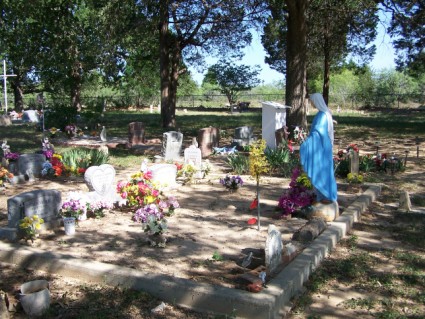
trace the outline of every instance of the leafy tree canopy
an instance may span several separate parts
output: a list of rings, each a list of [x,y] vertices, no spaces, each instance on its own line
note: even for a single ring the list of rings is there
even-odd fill
[[[257,65],[252,67],[245,65],[235,65],[234,62],[227,60],[221,60],[209,68],[204,78],[203,83],[207,83],[215,85],[219,88],[221,92],[227,96],[230,105],[234,104],[237,100],[237,93],[243,91],[247,91],[262,83],[258,78],[258,75],[260,71],[260,67]]]

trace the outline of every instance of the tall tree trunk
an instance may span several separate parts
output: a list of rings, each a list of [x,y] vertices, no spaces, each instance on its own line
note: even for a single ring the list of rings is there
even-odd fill
[[[169,84],[170,82],[170,69],[169,42],[169,30],[168,28],[169,24],[168,20],[169,16],[168,11],[169,4],[169,0],[160,0],[160,30],[159,35],[160,57],[160,79],[161,101],[161,117],[162,125],[164,128],[173,126],[172,120],[170,116]]]
[[[287,74],[286,75],[286,94],[285,101],[291,108],[287,117],[287,125],[292,132],[294,126],[301,126],[305,128],[307,125],[305,103],[306,91],[306,75],[307,35],[307,26],[305,14],[308,6],[308,0],[285,0],[288,10],[287,50],[286,59]]]
[[[82,68],[81,63],[77,62],[76,62],[71,72],[72,72],[71,77],[72,81],[71,84],[71,104],[79,113],[81,110],[81,98],[82,80],[81,71],[82,73]]]
[[[323,97],[327,105],[328,105],[329,98],[330,80],[330,57],[329,48],[328,50],[329,44],[325,42],[324,59],[324,71],[323,78],[324,76],[323,89]],[[325,41],[328,42],[328,40],[326,37]]]
[[[169,113],[167,118],[168,118],[169,127],[176,127],[176,120],[175,116],[177,99],[177,91],[178,81],[180,73],[179,66],[180,66],[181,54],[180,48],[178,47],[178,43],[176,43],[177,48],[174,48],[174,53],[172,57],[171,75],[169,87],[169,105],[168,109]]]
[[[18,72],[14,71],[15,74],[17,74],[16,78],[11,82],[12,90],[13,88],[15,111],[18,112],[22,112],[24,107],[24,103],[23,96],[24,98],[22,86],[20,84],[21,80],[22,80],[20,75]]]

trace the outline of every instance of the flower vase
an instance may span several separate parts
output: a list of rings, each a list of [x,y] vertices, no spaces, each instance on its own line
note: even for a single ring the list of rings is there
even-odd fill
[[[153,233],[155,234],[150,234],[147,239],[147,240],[151,246],[156,247],[154,246],[160,247],[164,247],[166,246],[167,238],[161,233]]]
[[[49,308],[50,304],[50,298],[49,283],[45,280],[35,280],[33,281],[27,282],[21,285],[21,292],[19,296],[20,302],[26,314],[31,317],[38,317],[42,315]]]
[[[76,221],[75,217],[64,217],[63,220],[65,230],[65,234],[69,236],[71,236],[75,234],[75,229]]]

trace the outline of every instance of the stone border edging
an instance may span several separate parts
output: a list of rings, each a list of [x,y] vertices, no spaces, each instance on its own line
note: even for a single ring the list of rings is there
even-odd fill
[[[351,205],[321,234],[273,279],[268,284],[267,288],[256,294],[241,290],[195,282],[187,279],[177,278],[166,275],[146,273],[129,268],[98,262],[79,259],[66,255],[44,251],[20,245],[0,242],[0,260],[7,263],[15,264],[23,268],[32,268],[66,276],[144,291],[165,301],[201,312],[208,313],[235,315],[239,318],[265,318],[269,319],[280,318],[290,309],[289,303],[291,299],[301,291],[304,283],[321,262],[352,227],[354,222],[358,220],[369,204],[379,196],[382,186],[370,185],[368,189]]]

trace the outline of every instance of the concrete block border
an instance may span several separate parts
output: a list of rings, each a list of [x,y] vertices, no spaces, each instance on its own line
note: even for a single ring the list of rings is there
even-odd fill
[[[259,293],[252,293],[245,291],[195,282],[185,279],[177,278],[166,275],[147,273],[124,267],[87,260],[77,259],[66,255],[43,251],[33,248],[10,243],[0,242],[0,260],[24,268],[31,268],[74,278],[145,291],[169,303],[177,304],[200,312],[229,315],[239,318],[263,318],[267,319],[282,318],[289,309],[290,300],[302,290],[303,285],[321,262],[352,227],[354,222],[359,220],[361,215],[372,202],[380,195],[381,185],[369,185],[368,189],[334,221],[330,223],[329,227],[275,277],[269,282],[267,288]]]

